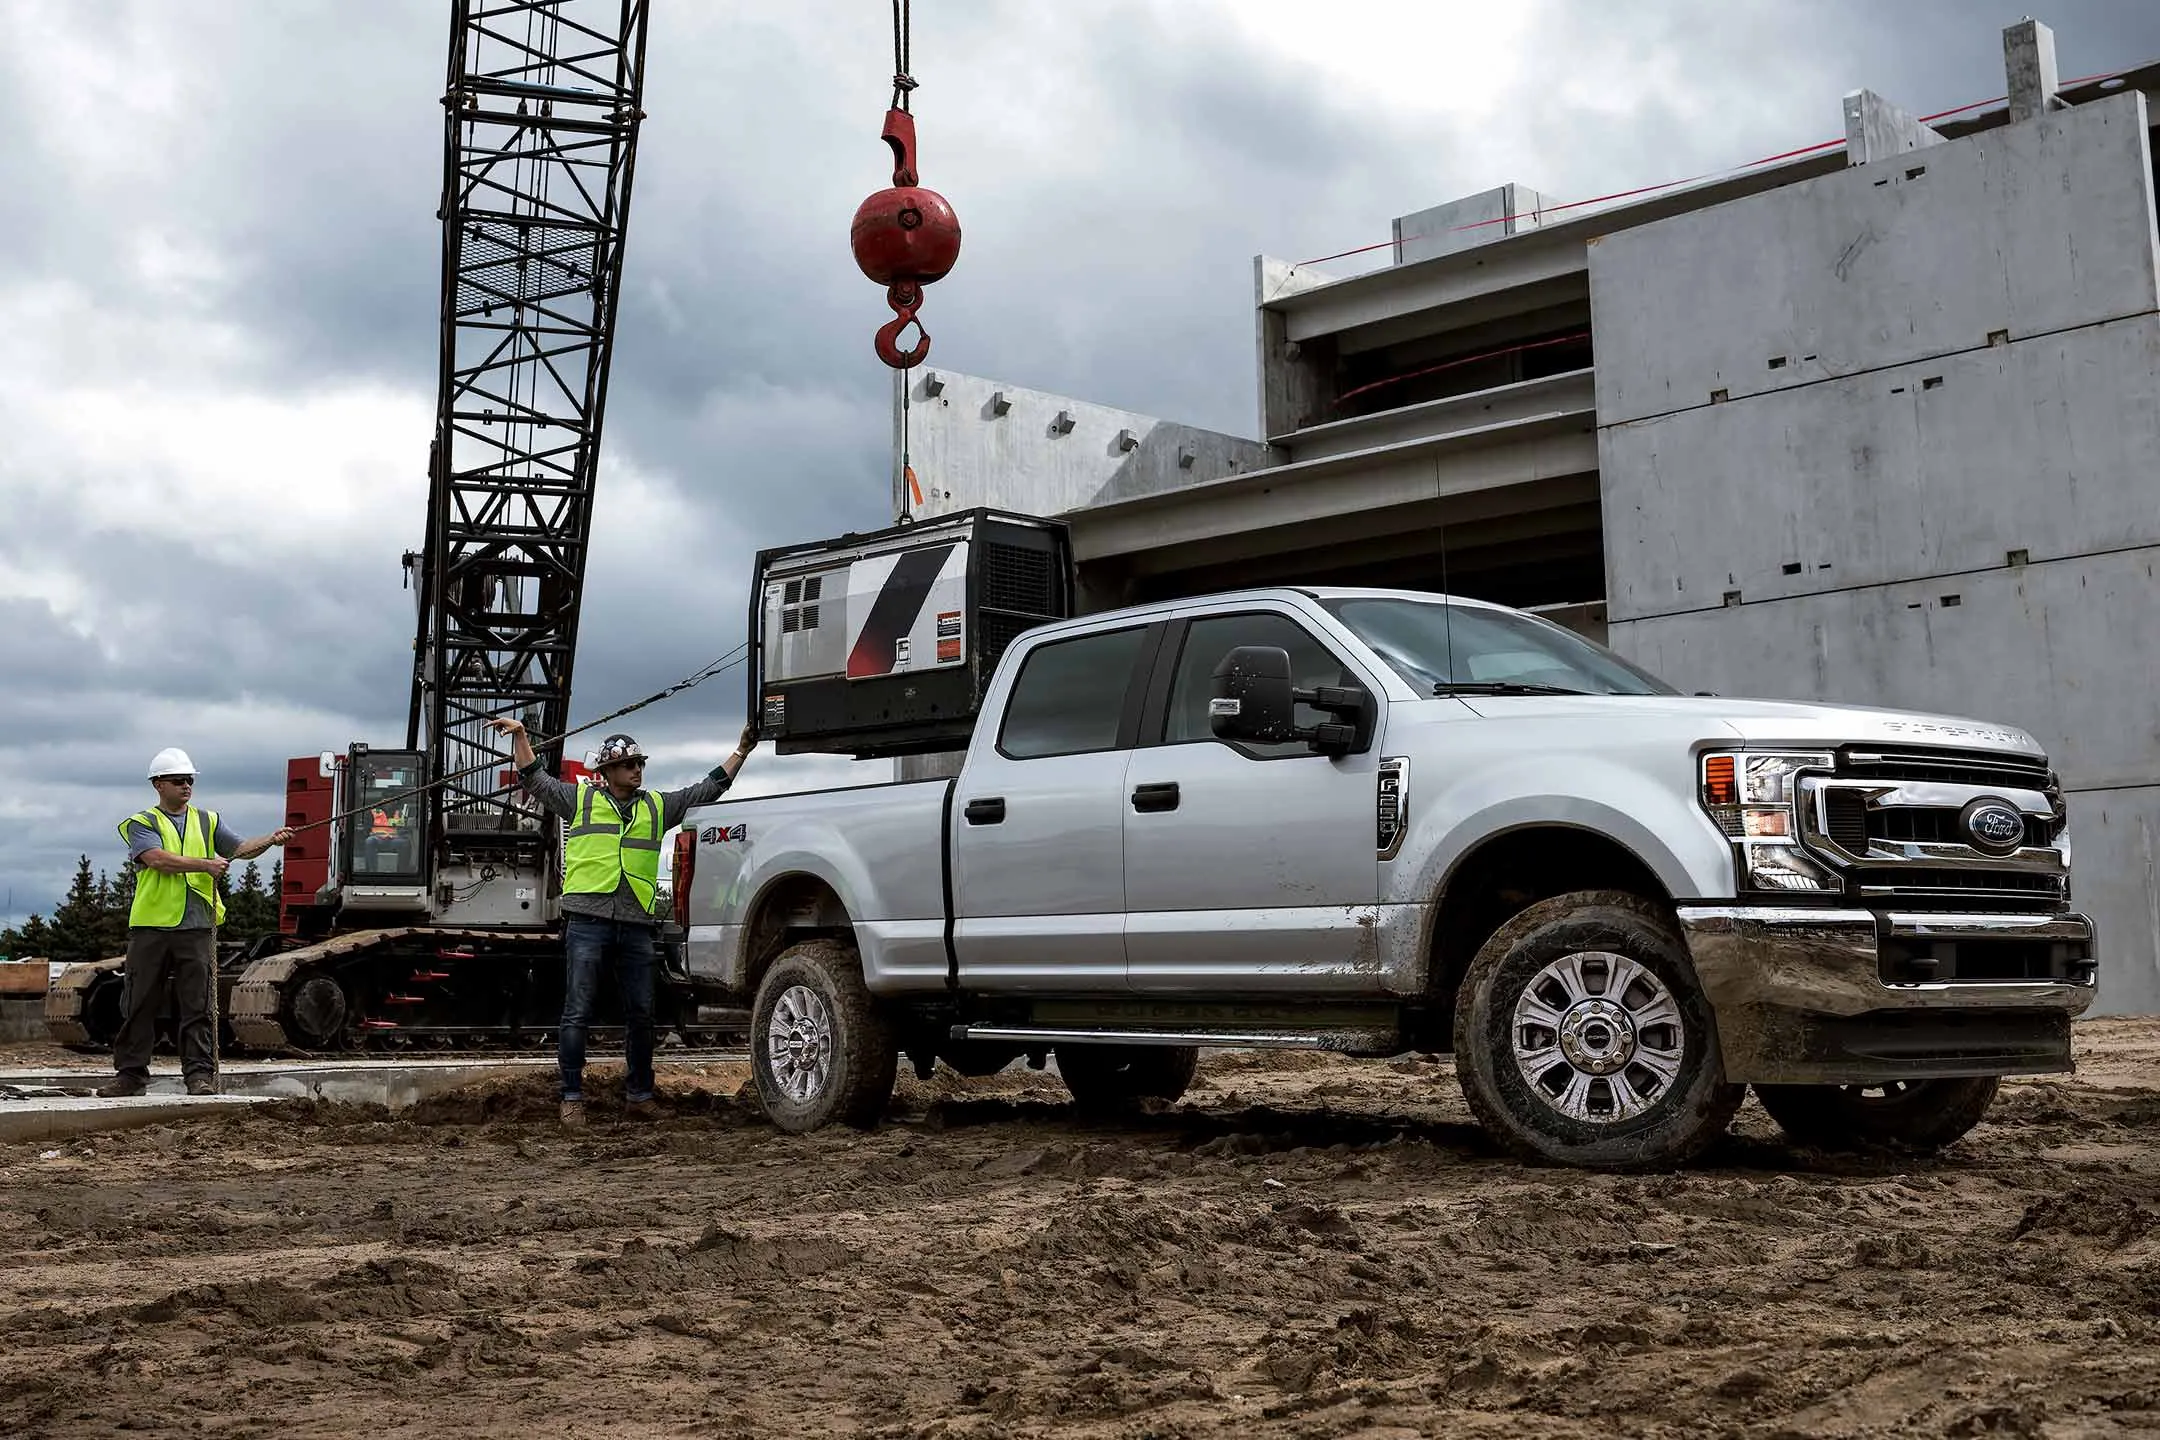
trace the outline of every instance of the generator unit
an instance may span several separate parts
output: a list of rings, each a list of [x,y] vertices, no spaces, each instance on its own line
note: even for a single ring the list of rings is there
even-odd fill
[[[759,717],[759,734],[781,753],[835,753],[860,759],[957,750],[967,746],[990,677],[1007,644],[1026,629],[1071,616],[1074,600],[1069,533],[1062,522],[985,508],[867,533],[759,552],[751,604],[750,712]]]

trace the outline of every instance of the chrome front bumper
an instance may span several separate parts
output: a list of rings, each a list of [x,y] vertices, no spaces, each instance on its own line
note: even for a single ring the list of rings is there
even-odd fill
[[[1733,1082],[1866,1084],[1906,1079],[2070,1070],[2069,1022],[2096,998],[2097,961],[2092,923],[2083,915],[1904,913],[1740,905],[1682,906],[1678,914],[1697,974],[1715,1013],[1725,1074]],[[2014,971],[2027,972],[2027,978],[1993,978]]]

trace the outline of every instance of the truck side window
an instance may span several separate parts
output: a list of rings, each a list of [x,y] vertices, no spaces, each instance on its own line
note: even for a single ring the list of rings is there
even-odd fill
[[[1147,628],[1136,627],[1045,644],[1032,651],[1023,663],[1006,708],[998,749],[1016,760],[1116,749],[1125,697]]]
[[[1188,626],[1170,695],[1163,742],[1169,744],[1213,740],[1208,713],[1212,673],[1229,651],[1244,644],[1284,648],[1290,658],[1294,684],[1300,688],[1358,682],[1334,654],[1290,618],[1276,613],[1248,613],[1197,618]],[[1272,746],[1240,746],[1248,752],[1269,757],[1312,753],[1302,742]],[[1297,707],[1296,722],[1300,725],[1314,725],[1333,718],[1302,704]]]

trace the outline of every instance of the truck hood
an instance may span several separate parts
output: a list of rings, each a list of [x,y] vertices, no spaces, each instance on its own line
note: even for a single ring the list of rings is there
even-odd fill
[[[1459,700],[1480,715],[1496,718],[1623,716],[1648,720],[1662,718],[1693,723],[1707,740],[1723,729],[1747,744],[1830,748],[1845,744],[1919,745],[2013,753],[2040,758],[2046,753],[2031,735],[2019,728],[1972,719],[1890,709],[1711,696],[1467,696]]]

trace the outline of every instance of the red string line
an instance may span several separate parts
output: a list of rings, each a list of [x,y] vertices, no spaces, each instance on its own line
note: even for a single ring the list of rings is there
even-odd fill
[[[1753,160],[1744,164],[1683,179],[1672,180],[1519,213],[1512,213],[1449,227],[1444,230],[1371,244],[1295,263],[1294,268],[1331,262],[1429,237],[1432,233],[1451,234],[1490,226],[1528,217],[1538,219],[1568,211],[1745,173],[1750,170],[1827,150],[1847,143],[1844,136]],[[2006,101],[2007,96],[1998,96],[1919,117],[1920,123],[1930,123]],[[2058,83],[2058,91],[2125,76],[2127,69],[2093,75]]]
[[[1590,331],[1584,330],[1567,335],[1513,345],[1484,353],[1458,358],[1413,371],[1388,377],[1353,388],[1336,397],[1337,407],[1357,396],[1382,387],[1438,373],[1480,361],[1502,357],[1527,351],[1590,340]]]

